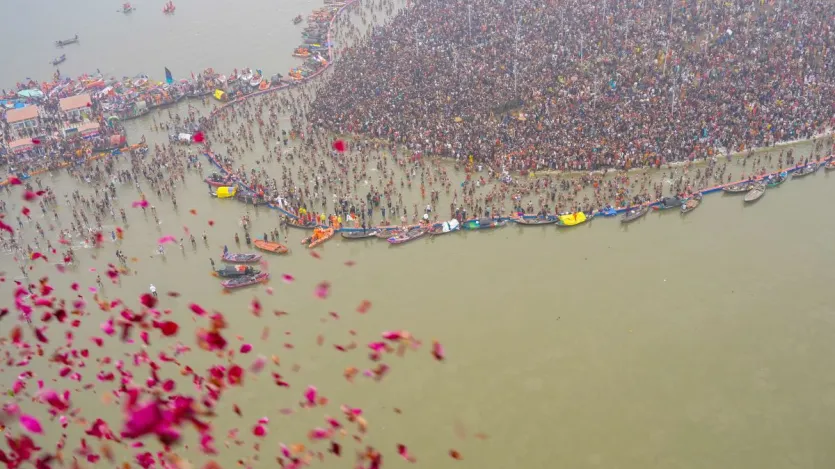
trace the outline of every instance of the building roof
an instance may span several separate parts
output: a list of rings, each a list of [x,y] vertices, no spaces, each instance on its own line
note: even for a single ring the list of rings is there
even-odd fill
[[[68,111],[75,110],[81,108],[88,107],[91,103],[91,99],[89,94],[82,94],[74,96],[61,99],[59,103],[62,111]]]
[[[89,122],[83,124],[77,128],[78,133],[82,133],[92,131],[98,131],[100,128],[100,124],[97,122]]]
[[[13,150],[18,149],[22,147],[33,145],[33,142],[31,138],[22,138],[24,139],[20,139],[9,142],[8,147],[9,145],[9,149]]]
[[[6,112],[6,121],[9,123],[15,123],[31,119],[38,117],[39,113],[37,106],[31,105],[20,108],[15,109],[11,109]]]

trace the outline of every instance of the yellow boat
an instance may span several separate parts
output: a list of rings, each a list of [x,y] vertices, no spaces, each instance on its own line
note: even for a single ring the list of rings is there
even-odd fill
[[[563,226],[567,227],[574,226],[584,223],[590,219],[590,217],[587,217],[584,212],[580,211],[580,212],[565,214],[560,215],[557,224],[559,226]]]
[[[218,187],[216,193],[217,198],[230,198],[236,195],[237,187]]]

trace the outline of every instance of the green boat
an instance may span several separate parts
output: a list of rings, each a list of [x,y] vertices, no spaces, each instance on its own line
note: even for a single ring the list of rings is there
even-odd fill
[[[768,176],[765,180],[767,188],[771,188],[776,187],[782,184],[788,180],[788,173],[784,171],[776,175],[772,175]]]

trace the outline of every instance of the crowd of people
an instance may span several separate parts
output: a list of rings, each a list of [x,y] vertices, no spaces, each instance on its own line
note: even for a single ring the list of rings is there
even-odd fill
[[[835,120],[835,34],[835,4],[816,0],[733,0],[729,1],[607,0],[596,2],[556,1],[418,0],[339,57],[338,65],[318,93],[309,116],[315,124],[339,133],[359,133],[404,144],[414,151],[463,159],[468,157],[508,170],[634,168],[712,156],[717,150],[730,152],[811,137],[830,128]]]

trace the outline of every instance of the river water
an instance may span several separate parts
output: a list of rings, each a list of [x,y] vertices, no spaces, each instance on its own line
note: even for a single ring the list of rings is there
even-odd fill
[[[208,198],[199,174],[190,172],[177,192],[179,210],[150,196],[161,221],[129,209],[125,240],[118,246],[131,260],[131,271],[118,286],[105,281],[102,296],[132,300],[156,284],[162,304],[181,325],[180,341],[193,345],[190,301],[226,313],[232,332],[255,344],[255,353],[280,357],[279,371],[293,387],[277,388],[266,373],[223,398],[215,423],[219,440],[229,428],[240,428],[246,445],[223,450],[218,460],[228,467],[252,455],[250,429],[262,415],[272,419],[260,467],[273,467],[277,444],[303,441],[307,428],[324,425],[323,412],[308,409],[285,417],[277,411],[298,406],[304,386],[315,383],[332,404],[325,412],[337,416],[340,403],[363,407],[371,425],[367,441],[384,451],[387,467],[407,465],[395,455],[395,444],[404,442],[423,467],[498,467],[713,468],[717,467],[818,468],[835,466],[830,437],[835,427],[835,379],[832,374],[835,328],[831,297],[834,224],[826,203],[835,196],[835,175],[822,172],[768,191],[758,203],[745,207],[739,197],[710,195],[697,211],[683,217],[676,210],[652,214],[628,226],[603,218],[572,229],[509,226],[489,233],[467,232],[391,247],[380,241],[345,242],[338,237],[319,248],[319,260],[298,245],[303,233],[290,231],[288,256],[268,257],[272,295],[261,286],[225,296],[210,273],[210,257],[217,261],[224,243],[234,250],[233,236],[246,207],[236,202]],[[248,2],[239,6],[184,0],[170,19],[149,2],[137,2],[138,11],[127,17],[107,7],[65,3],[47,4],[56,13],[9,25],[2,38],[31,34],[42,39],[45,63],[53,40],[79,33],[84,43],[67,63],[65,73],[78,73],[107,65],[109,72],[128,75],[148,70],[254,67],[267,60],[291,64],[283,34],[297,38],[288,18],[311,8],[310,4]],[[368,367],[363,345],[390,329],[406,329],[426,342],[437,339],[446,345],[447,361],[436,363],[426,349],[387,361],[393,370],[381,383],[359,378],[351,385],[341,375],[346,366]],[[79,249],[79,266],[60,276],[50,262],[33,262],[32,280],[48,274],[63,298],[72,298],[71,282],[92,287],[118,247],[109,242],[100,251]],[[73,394],[88,420],[100,416],[118,423],[118,406],[101,406],[99,389]],[[1,81],[17,80],[12,69],[48,73],[28,54],[10,52]],[[154,254],[159,236],[183,236],[185,226],[198,238],[197,247],[169,245],[165,258]],[[276,211],[249,208],[255,235],[279,226]],[[94,308],[75,333],[79,343],[99,334],[98,324],[108,315]],[[77,189],[88,195],[93,189],[58,173],[42,178],[60,194]],[[165,137],[148,129],[152,117],[162,119],[165,110],[128,124],[133,137],[144,132],[152,143]],[[212,354],[193,352],[181,360],[200,371],[219,361]],[[101,350],[89,344],[93,358],[120,357],[127,352],[110,341]],[[3,253],[0,264],[10,280],[19,273],[10,253]],[[313,296],[316,284],[330,281],[333,293],[324,301]],[[121,207],[140,197],[133,187],[119,188]],[[262,300],[266,312],[259,318],[248,312],[253,296]],[[34,370],[47,378],[60,367],[33,361]],[[204,460],[193,443],[181,454],[196,464]],[[361,343],[360,350],[340,354],[333,344]],[[320,467],[351,467],[350,461],[329,458]],[[154,339],[150,351],[165,350],[175,341]],[[84,375],[92,383],[98,366],[90,360]],[[8,198],[11,214],[21,210],[17,195]],[[365,315],[355,311],[364,299],[374,304]],[[10,281],[0,284],[0,294],[10,299]],[[292,284],[280,282],[281,272],[296,276]],[[3,369],[5,383],[21,370]],[[345,437],[345,459],[352,457],[350,438]],[[231,413],[232,402],[241,406],[243,418]],[[449,449],[460,451],[463,460],[450,459]],[[68,221],[68,209],[59,207],[59,216]],[[70,434],[77,438],[81,427],[72,424]],[[268,340],[258,340],[266,326],[270,332]],[[206,230],[208,247],[198,239]]]

